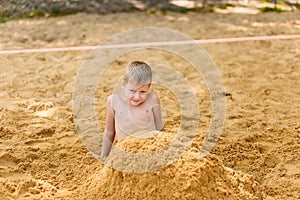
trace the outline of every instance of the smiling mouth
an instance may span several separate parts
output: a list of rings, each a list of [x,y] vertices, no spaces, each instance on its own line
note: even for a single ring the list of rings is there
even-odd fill
[[[131,102],[133,102],[134,104],[138,104],[142,101],[140,100],[131,100]]]

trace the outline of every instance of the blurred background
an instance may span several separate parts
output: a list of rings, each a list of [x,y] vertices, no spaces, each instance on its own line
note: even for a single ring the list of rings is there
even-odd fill
[[[300,0],[184,0],[186,1],[178,0],[81,0],[83,1],[75,0],[1,0],[0,7],[0,16],[3,20],[9,18],[22,17],[49,16],[66,15],[81,12],[105,14],[119,12],[144,11],[155,12],[155,10],[171,10],[181,12],[195,11],[196,12],[213,12],[217,9],[226,10],[224,9],[235,7],[244,7],[260,9],[262,11],[275,11],[280,12],[284,10],[293,10],[300,9]]]

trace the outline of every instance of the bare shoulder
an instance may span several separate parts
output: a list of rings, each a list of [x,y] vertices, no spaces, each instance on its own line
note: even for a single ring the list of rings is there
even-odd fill
[[[116,98],[114,94],[113,94],[109,96],[108,95],[107,102],[106,101],[107,105],[110,104],[108,105],[112,105],[113,102],[115,98]]]
[[[107,100],[111,102],[121,101],[122,99],[122,95],[120,94],[110,94],[112,95],[108,96]]]
[[[149,100],[153,103],[159,103],[159,99],[158,95],[154,92],[152,92],[148,94],[148,96]]]
[[[112,94],[108,97],[107,102],[108,103],[109,103],[113,109],[114,110],[118,108],[120,104],[121,105],[124,105],[125,101],[124,96],[121,94]]]

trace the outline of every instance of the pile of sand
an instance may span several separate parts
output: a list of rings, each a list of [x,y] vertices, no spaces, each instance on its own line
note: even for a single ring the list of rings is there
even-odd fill
[[[216,156],[210,155],[200,160],[199,153],[188,151],[178,160],[168,166],[157,171],[145,173],[128,173],[116,170],[109,167],[99,167],[94,174],[90,177],[78,188],[78,192],[83,199],[125,199],[129,198],[136,199],[210,199],[262,199],[262,194],[260,190],[259,184],[255,181],[253,176],[232,169],[224,166],[220,160]],[[170,139],[171,135],[163,132],[159,132],[147,139],[139,139],[132,137],[126,139],[117,144],[117,148],[124,148],[125,151],[142,152],[144,153],[150,150],[159,149],[159,145],[163,144]],[[112,154],[106,159],[106,163],[114,162],[128,170],[128,168],[135,169],[137,162],[132,158],[126,158],[116,155],[112,150]],[[154,165],[161,160],[150,159],[144,158],[145,166]]]

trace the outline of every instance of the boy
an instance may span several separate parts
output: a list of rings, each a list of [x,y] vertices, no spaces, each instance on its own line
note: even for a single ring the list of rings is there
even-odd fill
[[[156,94],[149,91],[151,86],[152,76],[151,68],[146,63],[138,61],[133,62],[128,64],[125,75],[122,81],[123,94],[113,94],[108,97],[106,108],[106,125],[103,136],[103,140],[102,151],[100,157],[101,158],[108,156],[110,152],[115,136],[117,140],[121,140],[125,137],[132,134],[141,129],[152,130],[163,130],[163,123],[160,110],[160,104],[158,96]]]

